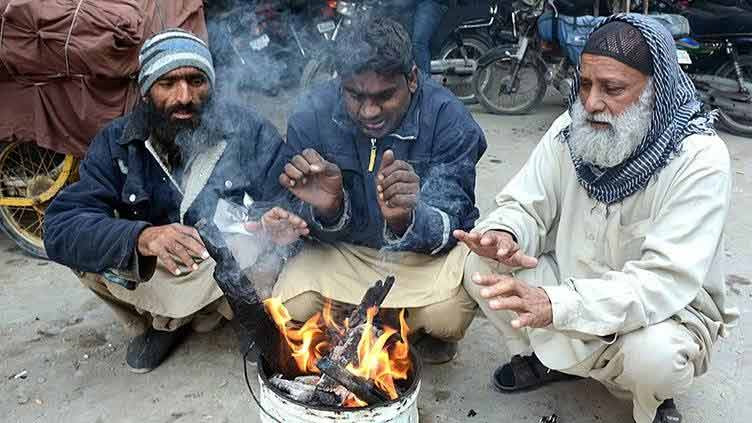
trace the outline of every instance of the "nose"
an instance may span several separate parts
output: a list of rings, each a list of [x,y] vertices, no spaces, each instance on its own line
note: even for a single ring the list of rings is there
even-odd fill
[[[606,106],[602,95],[598,89],[594,87],[589,90],[584,96],[583,100],[583,104],[586,111],[591,114],[603,112]]]
[[[175,99],[176,103],[183,105],[189,104],[192,98],[191,94],[190,89],[186,81],[180,81],[176,84],[176,88]]]
[[[370,100],[365,100],[360,109],[359,114],[363,120],[371,120],[376,119],[380,115],[382,110],[381,106],[377,103],[369,99]]]

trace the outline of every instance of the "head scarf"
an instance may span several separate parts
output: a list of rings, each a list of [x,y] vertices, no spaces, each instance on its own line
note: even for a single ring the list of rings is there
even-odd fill
[[[659,22],[641,14],[618,14],[605,19],[595,30],[616,21],[629,23],[639,30],[649,46],[653,62],[653,82],[655,90],[655,102],[649,130],[645,138],[633,154],[622,163],[612,168],[600,169],[604,172],[594,172],[592,164],[584,162],[570,151],[579,182],[586,190],[591,198],[608,205],[619,202],[646,187],[652,178],[673,158],[680,152],[682,140],[693,134],[715,135],[713,125],[715,114],[702,112],[702,104],[696,97],[696,90],[690,79],[679,67],[674,41],[670,33]],[[575,101],[579,101],[580,73],[579,68],[575,76],[570,97],[570,110]],[[562,142],[567,142],[571,133],[568,126],[560,134]]]

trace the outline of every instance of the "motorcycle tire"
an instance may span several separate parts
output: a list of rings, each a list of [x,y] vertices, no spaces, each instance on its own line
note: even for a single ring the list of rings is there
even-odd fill
[[[718,109],[718,123],[721,128],[730,133],[744,137],[752,138],[752,120],[744,120],[730,115],[722,109]],[[748,83],[752,81],[752,55],[749,54],[739,55],[739,64],[742,70],[743,77]],[[715,74],[717,76],[736,79],[736,74],[733,62],[728,61],[719,67]],[[752,103],[748,105],[752,108]]]
[[[547,86],[545,71],[539,63],[527,61],[523,62],[519,71],[517,81],[510,81],[514,67],[518,60],[513,57],[501,57],[477,69],[473,77],[473,84],[476,98],[486,110],[494,114],[517,115],[527,114],[541,104],[546,94]],[[530,90],[526,90],[526,94],[513,93],[520,101],[503,102],[503,99],[512,96],[507,94],[502,94],[502,90],[507,87],[509,83],[520,85],[519,81],[522,76],[531,84]]]
[[[474,104],[478,102],[475,97],[475,93],[472,75],[465,76],[438,74],[432,74],[432,78],[435,79],[453,93],[462,102],[467,105]],[[485,54],[491,47],[491,42],[488,38],[478,34],[462,35],[462,41],[465,47],[468,58],[477,60]],[[440,50],[439,60],[462,58],[455,42],[449,39]]]
[[[301,75],[300,84],[301,89],[307,90],[322,82],[336,78],[336,73],[333,56],[325,55],[320,55],[309,60],[304,67]]]

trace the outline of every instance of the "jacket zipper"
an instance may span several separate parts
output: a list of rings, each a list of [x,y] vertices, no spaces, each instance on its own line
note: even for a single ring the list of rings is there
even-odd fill
[[[371,143],[370,156],[369,160],[368,171],[373,173],[375,164],[377,151],[376,138],[372,138],[370,139]]]

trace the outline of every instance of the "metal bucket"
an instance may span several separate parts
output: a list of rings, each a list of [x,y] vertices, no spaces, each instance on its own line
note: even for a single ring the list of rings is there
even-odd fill
[[[421,383],[420,379],[421,361],[411,350],[410,354],[413,365],[411,386],[398,399],[380,404],[359,408],[340,408],[312,406],[289,398],[277,388],[268,382],[269,374],[269,369],[263,358],[259,356],[258,367],[258,377],[260,388],[259,403],[264,408],[260,410],[260,419],[262,423],[330,423],[334,422],[341,423],[419,423],[417,400]]]

